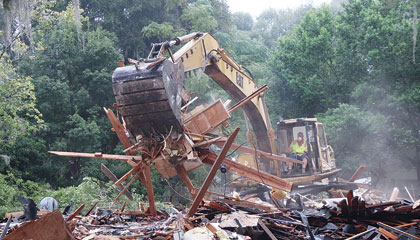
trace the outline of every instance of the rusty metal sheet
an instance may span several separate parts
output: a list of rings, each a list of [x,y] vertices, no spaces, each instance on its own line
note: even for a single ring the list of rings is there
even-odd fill
[[[58,239],[63,240],[74,240],[74,238],[70,232],[59,210],[58,209],[44,216],[37,220],[24,223],[24,224],[14,231],[7,235],[3,240],[19,240],[23,239],[42,240],[54,240]]]

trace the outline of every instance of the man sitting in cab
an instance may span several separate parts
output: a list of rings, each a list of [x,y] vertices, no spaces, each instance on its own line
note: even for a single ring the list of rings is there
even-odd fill
[[[288,156],[289,158],[293,158],[299,160],[303,162],[302,167],[302,173],[305,173],[308,160],[308,156],[307,154],[308,150],[307,143],[304,138],[304,134],[300,131],[297,136],[297,140],[294,140],[290,145],[288,149]],[[288,163],[288,170],[289,168],[288,174],[291,174],[293,165],[293,163]]]

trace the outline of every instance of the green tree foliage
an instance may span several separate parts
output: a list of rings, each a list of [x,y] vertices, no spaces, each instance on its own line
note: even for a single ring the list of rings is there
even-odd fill
[[[37,51],[27,57],[20,65],[22,72],[32,76],[38,101],[39,109],[43,115],[46,127],[39,135],[45,142],[50,150],[79,151],[93,152],[98,151],[113,152],[116,142],[115,135],[109,130],[110,126],[102,109],[103,106],[111,106],[114,101],[110,80],[110,76],[121,56],[115,48],[115,40],[113,35],[99,28],[84,32],[85,43],[80,43],[78,39],[72,10],[68,7],[67,11],[51,13],[48,19],[39,19],[34,38],[38,46]],[[54,169],[47,178],[60,179],[61,183],[69,183],[75,180],[79,181],[88,174],[95,176],[100,175],[97,163],[94,168],[92,161],[84,159],[66,159],[49,156],[44,163]],[[49,163],[56,161],[61,164]],[[50,24],[57,21],[59,24]]]
[[[238,30],[247,31],[251,31],[253,27],[254,23],[254,21],[252,16],[250,13],[242,12],[235,12],[237,13],[233,13],[233,21],[236,26]]]
[[[307,13],[291,35],[279,40],[279,44],[274,56],[272,64],[274,69],[279,77],[279,81],[275,81],[272,88],[279,89],[277,98],[282,100],[280,111],[287,117],[312,116],[316,113],[320,112],[324,112],[329,108],[336,107],[339,102],[347,102],[352,88],[358,81],[344,81],[340,67],[345,67],[337,64],[337,49],[334,47],[339,43],[335,40],[336,30],[336,21],[328,8],[325,7],[318,10],[313,10]]]
[[[217,22],[213,15],[213,9],[209,1],[205,0],[199,0],[195,3],[188,5],[183,14],[180,18],[188,24],[187,29],[193,32],[210,32],[214,30],[217,26]]]
[[[295,9],[280,10],[272,9],[267,9],[262,12],[257,18],[253,29],[255,37],[260,39],[264,44],[271,49],[276,48],[277,39],[290,31],[295,25],[299,23],[306,12],[313,8],[311,5],[305,5]]]
[[[155,22],[152,21],[151,23],[143,28],[142,31],[143,36],[148,39],[152,39],[157,42],[161,42],[170,38],[172,35],[174,29],[172,25],[170,23],[166,22],[159,24]]]
[[[418,59],[413,64],[413,1],[392,1],[392,5],[385,1],[369,1],[351,0],[343,5],[343,9],[336,17],[326,8],[309,12],[291,34],[281,39],[271,64],[279,79],[274,85],[278,93],[277,98],[281,100],[279,112],[287,117],[312,116],[317,113],[326,122],[327,130],[330,126],[331,143],[337,150],[337,156],[343,156],[346,170],[366,159],[372,159],[372,164],[394,164],[398,160],[407,166],[416,167],[420,178],[419,122],[420,117],[419,104],[419,76]],[[420,52],[417,45],[414,54]],[[350,139],[358,139],[357,143]]]
[[[34,90],[34,86],[31,82],[31,79],[18,74],[13,66],[6,60],[4,58],[0,58],[0,152],[9,151],[18,139],[25,136],[29,136],[42,127],[41,113],[38,110],[35,105],[36,100]]]

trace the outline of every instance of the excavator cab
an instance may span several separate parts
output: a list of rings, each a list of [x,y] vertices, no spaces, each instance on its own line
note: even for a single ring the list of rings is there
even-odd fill
[[[311,146],[307,151],[308,161],[305,173],[302,173],[302,164],[293,163],[293,167],[291,172],[288,171],[288,162],[283,162],[277,166],[281,169],[273,169],[271,173],[291,182],[295,185],[306,185],[318,180],[332,176],[342,170],[336,168],[334,151],[327,141],[324,124],[320,122],[315,118],[295,118],[297,119],[280,120],[277,124],[276,140],[278,155],[285,157],[290,157],[288,149],[291,143],[296,140],[299,132],[303,132],[305,141]],[[259,186],[256,182],[234,175],[234,180],[229,183],[229,186],[237,189],[237,190],[245,188]],[[253,168],[259,168],[254,154],[240,154],[236,160],[240,163]]]
[[[325,127],[322,123],[318,122],[316,118],[299,118],[295,119],[281,120],[277,123],[277,146],[279,154],[285,156],[289,156],[288,149],[291,143],[297,139],[298,132],[302,132],[305,140],[308,146],[307,153],[308,159],[307,170],[308,170],[306,174],[297,174],[300,175],[307,175],[323,173],[336,169],[334,154],[332,147],[328,144],[325,131]],[[303,165],[295,164],[292,169],[292,174],[287,174],[288,169],[287,164],[282,164],[282,177],[284,178],[296,176],[296,172],[301,172],[300,168]],[[299,171],[295,170],[299,169]]]

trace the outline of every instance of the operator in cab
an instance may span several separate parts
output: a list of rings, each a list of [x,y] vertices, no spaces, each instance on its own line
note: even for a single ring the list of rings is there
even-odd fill
[[[288,156],[289,158],[293,158],[299,160],[303,162],[302,167],[302,173],[305,173],[308,160],[308,156],[307,154],[308,150],[307,143],[304,138],[304,134],[300,131],[297,135],[297,140],[294,140],[290,145],[288,149]],[[293,165],[293,163],[288,163],[288,174],[291,174]]]

